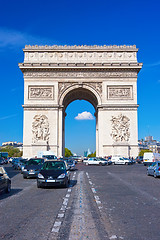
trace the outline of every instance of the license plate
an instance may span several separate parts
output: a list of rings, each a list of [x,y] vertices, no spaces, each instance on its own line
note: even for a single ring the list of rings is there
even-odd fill
[[[46,180],[46,182],[55,182],[55,180]]]
[[[33,172],[29,172],[29,174],[36,174]]]

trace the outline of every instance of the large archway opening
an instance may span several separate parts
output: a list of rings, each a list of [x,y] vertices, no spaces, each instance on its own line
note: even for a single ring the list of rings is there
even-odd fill
[[[96,148],[96,124],[95,109],[92,104],[85,100],[75,100],[68,105],[65,112],[66,112],[65,119],[65,148],[67,148],[71,150],[73,154],[79,155],[81,156],[85,156],[92,152],[95,152]]]
[[[93,91],[83,87],[74,87],[64,95],[62,104],[63,108],[62,127],[62,149],[63,157],[65,154],[65,147],[70,148],[75,153],[79,155],[84,155],[84,151],[91,149],[91,151],[98,151],[98,113],[97,111],[98,101],[97,97]]]

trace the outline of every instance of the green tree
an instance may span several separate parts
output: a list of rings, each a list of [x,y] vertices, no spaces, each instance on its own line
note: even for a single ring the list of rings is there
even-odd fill
[[[95,152],[88,155],[87,157],[96,157],[96,150]]]
[[[2,147],[0,148],[0,152],[8,152],[8,156],[11,157],[21,157],[23,154],[24,153],[17,148],[12,147],[14,146],[8,146],[6,147]]]
[[[73,156],[72,152],[67,148],[65,148],[65,157],[68,157]]]
[[[150,150],[146,149],[142,149],[139,154],[139,156],[143,156],[145,152],[153,152]]]

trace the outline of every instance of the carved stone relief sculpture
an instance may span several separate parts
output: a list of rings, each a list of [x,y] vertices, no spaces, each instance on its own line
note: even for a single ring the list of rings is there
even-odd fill
[[[32,142],[35,143],[40,141],[43,142],[47,142],[49,139],[49,134],[50,136],[49,129],[49,124],[48,119],[45,115],[39,114],[40,115],[35,115],[34,120],[32,124],[32,135],[33,133]]]
[[[130,135],[129,129],[130,125],[130,120],[127,116],[120,114],[120,115],[116,117],[114,116],[113,115],[111,120],[112,126],[112,131],[111,135],[114,141],[119,142],[125,142],[129,141]]]
[[[107,95],[108,99],[120,99],[118,100],[132,99],[132,90],[133,92],[132,86],[108,86],[107,89]]]
[[[29,99],[54,99],[54,87],[52,86],[53,87],[35,86],[29,86]]]
[[[83,82],[81,83],[82,85],[85,84],[91,86],[96,90],[97,90],[97,91],[101,96],[102,92],[102,83],[100,82]],[[59,95],[67,88],[75,84],[75,82],[59,82],[58,89],[59,87]]]

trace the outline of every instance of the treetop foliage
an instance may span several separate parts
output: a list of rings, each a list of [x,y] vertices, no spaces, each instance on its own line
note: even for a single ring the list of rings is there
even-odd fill
[[[17,148],[12,147],[14,146],[7,146],[5,147],[0,147],[0,152],[8,152],[8,156],[11,157],[21,157],[23,154],[24,153]]]
[[[72,152],[67,148],[65,148],[65,157],[68,157],[73,156]]]

